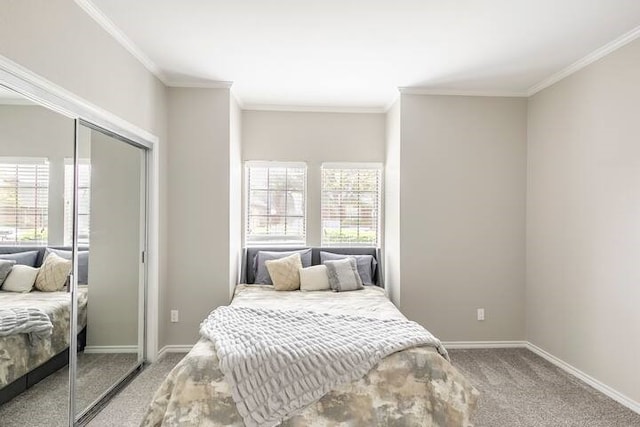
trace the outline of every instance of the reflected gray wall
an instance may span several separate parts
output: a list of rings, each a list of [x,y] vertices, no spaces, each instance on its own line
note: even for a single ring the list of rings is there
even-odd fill
[[[73,120],[39,106],[31,105],[0,105],[0,157],[34,157],[47,158],[49,162],[49,192],[48,245],[64,245],[64,161],[73,157],[74,147],[74,125]]]
[[[139,284],[141,192],[140,184],[141,176],[142,150],[111,138],[93,130],[91,134],[91,214],[89,276],[88,346],[135,346],[138,342],[138,300]]]

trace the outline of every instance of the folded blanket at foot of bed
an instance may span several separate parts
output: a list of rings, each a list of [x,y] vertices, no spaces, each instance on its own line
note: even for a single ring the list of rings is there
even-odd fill
[[[27,308],[0,308],[0,337],[18,334],[29,334],[30,339],[43,339],[52,335],[53,325],[48,315],[42,309],[31,307]]]
[[[435,337],[417,323],[402,319],[382,319],[345,315],[300,311],[228,306],[216,308],[201,325],[201,334],[214,343],[222,372],[230,387],[237,409],[247,426],[274,426],[311,404],[321,399],[324,395],[340,386],[360,379],[384,358],[399,351],[420,346],[434,347],[443,357],[448,359],[446,351]]]

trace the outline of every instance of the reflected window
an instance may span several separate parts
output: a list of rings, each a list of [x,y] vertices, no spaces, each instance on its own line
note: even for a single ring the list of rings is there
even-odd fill
[[[280,243],[295,244],[306,244],[306,163],[247,162],[245,166],[245,177],[247,188],[247,211],[246,244]]]
[[[80,159],[79,164],[78,176],[79,180],[78,187],[78,245],[83,246],[88,246],[90,234],[91,172],[91,165],[89,159]],[[73,198],[74,176],[74,167],[72,159],[65,159],[64,198],[64,245],[71,246],[73,239]]]
[[[322,246],[378,246],[379,242],[381,186],[381,166],[377,164],[344,164],[335,163],[322,165],[322,206],[321,210],[322,232]]]
[[[0,245],[46,245],[48,238],[48,226],[49,164],[47,158],[16,158],[0,157]]]

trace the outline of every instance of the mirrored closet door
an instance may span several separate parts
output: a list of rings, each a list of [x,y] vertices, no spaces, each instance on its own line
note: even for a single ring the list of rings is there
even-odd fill
[[[69,277],[72,270],[72,243],[73,235],[69,207],[73,202],[72,198],[74,182],[65,173],[66,165],[74,159],[74,120],[37,104],[0,85],[0,423],[3,427],[14,426],[69,426],[69,349],[71,342],[70,318],[72,309]]]
[[[90,414],[93,405],[114,390],[115,386],[139,367],[143,360],[145,267],[143,257],[146,244],[146,150],[126,140],[87,124],[81,124],[78,133],[77,193],[78,201],[77,208],[78,261],[77,288],[79,316],[78,330],[86,329],[86,346],[78,350],[75,374],[75,407],[77,419]]]
[[[146,276],[147,206],[147,159],[149,151],[146,147],[81,119],[72,118],[42,106],[2,85],[0,80],[0,426],[83,426],[144,365]]]

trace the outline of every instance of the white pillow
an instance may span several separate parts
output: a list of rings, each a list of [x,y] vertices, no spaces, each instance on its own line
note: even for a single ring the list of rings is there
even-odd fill
[[[21,292],[25,293],[31,291],[34,285],[39,270],[40,269],[24,265],[14,265],[11,270],[11,271],[4,282],[1,289],[4,291],[15,292]]]
[[[318,265],[300,269],[300,289],[303,291],[312,291],[329,290],[330,288],[327,272],[327,269],[325,265]]]

